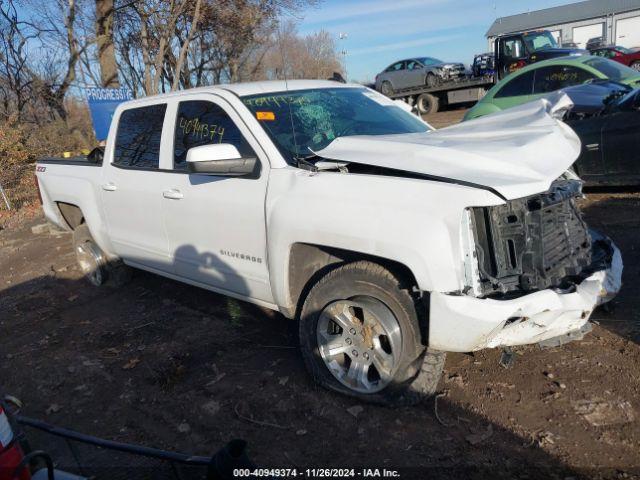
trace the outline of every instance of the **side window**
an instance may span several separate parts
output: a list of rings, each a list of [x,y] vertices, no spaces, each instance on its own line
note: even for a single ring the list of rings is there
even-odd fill
[[[594,75],[585,70],[571,66],[554,65],[554,66],[544,67],[536,70],[534,84],[534,93],[536,94],[552,92],[565,87],[581,84],[590,79],[594,78]]]
[[[534,71],[528,71],[528,72],[512,77],[507,77],[507,82],[494,96],[494,98],[501,98],[517,96],[530,95],[532,92]]]
[[[410,70],[419,69],[421,66],[417,61],[413,60],[407,63],[407,70]]]
[[[513,38],[504,40],[504,56],[511,58],[520,58],[525,56],[525,52],[524,43],[521,38]]]
[[[399,71],[403,69],[404,69],[404,62],[402,61],[400,62],[398,62],[390,66],[387,70],[389,72]]]
[[[166,104],[159,104],[125,110],[120,115],[116,137],[113,164],[119,166],[146,169],[159,169],[159,157],[161,137],[166,108]]]
[[[196,100],[180,102],[176,122],[174,140],[174,170],[186,170],[186,156],[189,149],[194,147],[216,143],[232,144],[236,147],[242,156],[254,156],[255,154],[233,121],[221,107],[212,102]]]

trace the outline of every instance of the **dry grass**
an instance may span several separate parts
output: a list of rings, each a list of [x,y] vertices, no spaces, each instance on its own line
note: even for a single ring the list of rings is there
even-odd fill
[[[88,110],[85,104],[71,99],[67,104],[68,118],[64,120],[60,119],[40,119],[34,115],[30,121],[18,121],[15,116],[10,116],[0,123],[0,182],[12,209],[7,208],[4,199],[0,198],[0,227],[6,227],[14,216],[22,216],[30,210],[36,209],[39,205],[36,185],[34,179],[35,162],[40,158],[50,156],[59,156],[66,151],[76,152],[82,149],[94,147],[95,141]]]

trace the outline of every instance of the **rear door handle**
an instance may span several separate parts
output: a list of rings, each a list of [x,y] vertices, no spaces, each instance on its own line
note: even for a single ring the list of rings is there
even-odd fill
[[[114,184],[110,182],[105,184],[104,184],[101,186],[103,190],[108,191],[115,191],[117,190],[117,186]]]
[[[170,189],[172,190],[167,190],[163,191],[163,196],[164,198],[178,200],[183,198],[183,194],[178,190],[174,189]]]

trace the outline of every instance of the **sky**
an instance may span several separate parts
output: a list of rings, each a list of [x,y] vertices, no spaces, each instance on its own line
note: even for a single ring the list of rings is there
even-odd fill
[[[358,81],[372,81],[376,75],[394,61],[413,56],[431,56],[446,61],[458,61],[468,65],[472,62],[474,54],[489,51],[485,34],[496,18],[571,3],[569,0],[326,0],[300,13],[299,33],[306,34],[323,29],[335,36],[338,51],[347,51],[345,58],[348,79]],[[345,39],[339,40],[340,33],[348,35]]]

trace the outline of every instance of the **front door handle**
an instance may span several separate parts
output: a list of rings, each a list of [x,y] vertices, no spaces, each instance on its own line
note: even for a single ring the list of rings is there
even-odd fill
[[[170,189],[172,190],[167,190],[163,191],[163,196],[164,198],[178,200],[183,198],[183,195],[179,190],[175,189]]]
[[[105,184],[104,184],[101,186],[103,190],[108,191],[115,191],[117,190],[117,186],[114,184],[110,182]]]

